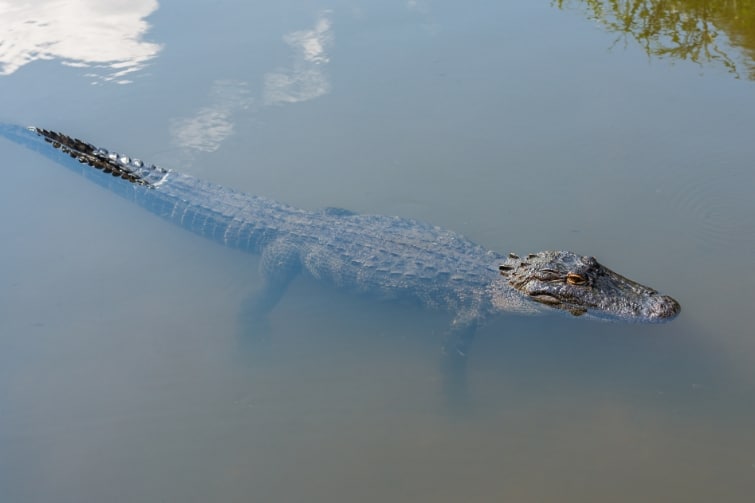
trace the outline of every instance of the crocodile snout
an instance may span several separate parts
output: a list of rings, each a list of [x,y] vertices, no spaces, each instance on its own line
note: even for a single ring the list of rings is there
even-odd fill
[[[656,321],[660,322],[669,320],[678,315],[681,309],[680,305],[676,300],[669,296],[663,295],[652,295],[647,299],[647,303],[644,312],[645,316],[651,321]]]

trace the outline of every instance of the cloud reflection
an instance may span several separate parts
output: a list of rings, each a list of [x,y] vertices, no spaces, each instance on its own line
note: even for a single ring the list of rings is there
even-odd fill
[[[283,37],[284,41],[294,49],[294,56],[290,68],[278,69],[265,75],[264,80],[264,104],[269,105],[283,103],[293,103],[310,100],[326,94],[330,89],[330,83],[322,68],[329,60],[326,50],[332,43],[333,37],[330,21],[324,13],[317,21],[314,28],[310,30],[291,32]]]
[[[223,140],[233,133],[233,126],[232,115],[236,110],[249,108],[253,103],[247,83],[242,81],[226,80],[218,80],[213,83],[210,95],[210,105],[201,108],[191,117],[174,120],[171,129],[172,135],[175,143],[184,148],[195,151],[206,152],[212,152],[218,149]]]
[[[22,2],[0,1],[0,75],[10,75],[31,61],[59,59],[67,66],[99,69],[85,75],[100,80],[125,84],[130,82],[126,76],[143,68],[162,48],[156,44],[141,40],[150,27],[144,19],[158,8],[157,0],[131,0],[127,2],[102,2],[98,0],[30,0]]]
[[[290,66],[276,69],[263,75],[262,98],[256,101],[252,96],[247,82],[234,80],[218,80],[213,83],[209,104],[198,109],[189,117],[174,119],[172,123],[171,132],[173,143],[183,149],[186,156],[185,162],[190,162],[197,152],[213,152],[220,148],[222,142],[234,132],[234,114],[239,110],[255,106],[262,107],[288,103],[295,103],[310,100],[326,94],[330,89],[330,82],[323,68],[330,61],[327,50],[332,44],[333,39],[331,23],[326,14],[321,14],[311,30],[294,31],[284,35],[283,39],[294,51]]]
[[[428,14],[430,11],[430,0],[407,0],[407,6],[408,10],[422,14]]]

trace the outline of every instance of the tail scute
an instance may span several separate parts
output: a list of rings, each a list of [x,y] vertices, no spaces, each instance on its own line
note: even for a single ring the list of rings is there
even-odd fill
[[[28,130],[40,136],[53,147],[59,150],[82,163],[137,185],[153,188],[159,186],[169,171],[152,165],[148,165],[137,159],[133,159],[94,146],[81,140],[57,132],[29,126]]]

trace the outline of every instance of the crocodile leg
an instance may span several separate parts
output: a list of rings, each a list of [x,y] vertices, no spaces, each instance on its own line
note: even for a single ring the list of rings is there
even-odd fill
[[[471,348],[478,323],[476,318],[459,318],[453,321],[450,333],[443,347],[441,370],[444,395],[451,409],[460,412],[464,411],[469,403],[467,389],[467,375],[466,370],[468,353]]]
[[[281,299],[291,281],[300,273],[301,269],[300,253],[298,247],[283,239],[279,239],[265,246],[261,254],[259,269],[263,279],[261,287],[244,302],[242,309],[244,321],[253,329],[260,329],[265,327],[268,315]]]

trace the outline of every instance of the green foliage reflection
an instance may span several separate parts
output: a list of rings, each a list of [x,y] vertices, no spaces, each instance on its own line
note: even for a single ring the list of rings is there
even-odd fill
[[[620,35],[619,40],[633,39],[641,45],[649,56],[654,57],[688,60],[701,64],[721,64],[730,72],[739,78],[741,66],[745,68],[749,78],[755,80],[755,66],[753,62],[755,54],[755,0],[554,0],[554,4],[562,9],[574,5],[583,5],[588,16],[599,22],[609,30]],[[741,48],[741,55],[737,55],[736,47]],[[738,65],[735,61],[735,57],[743,62]]]

